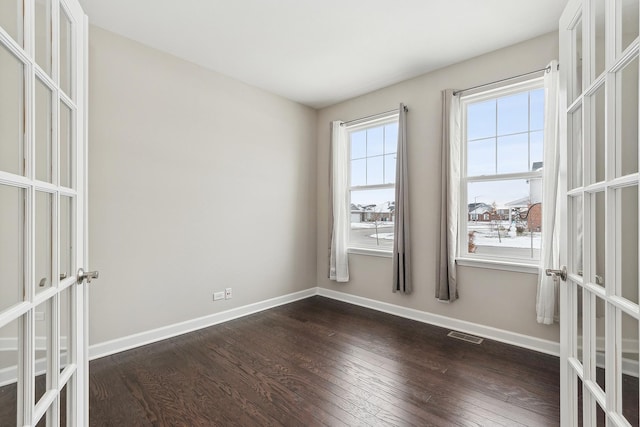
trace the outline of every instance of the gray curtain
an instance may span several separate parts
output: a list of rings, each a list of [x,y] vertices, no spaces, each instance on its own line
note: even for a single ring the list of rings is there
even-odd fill
[[[399,113],[398,144],[397,149],[396,172],[395,199],[394,241],[393,254],[393,292],[411,293],[412,289],[411,270],[410,228],[409,211],[408,168],[406,125],[406,108],[404,104],[400,104]]]
[[[435,296],[437,300],[445,302],[454,302],[458,297],[455,257],[457,250],[458,192],[457,188],[459,173],[459,135],[460,123],[458,98],[453,95],[453,90],[444,90],[442,94],[442,130],[441,163],[442,167],[441,180],[440,215],[440,246],[437,256],[438,273]]]

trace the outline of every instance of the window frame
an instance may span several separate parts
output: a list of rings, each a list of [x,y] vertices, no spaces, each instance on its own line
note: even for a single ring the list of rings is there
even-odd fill
[[[388,258],[392,258],[393,249],[381,249],[364,246],[354,246],[351,239],[351,195],[352,191],[395,189],[396,185],[395,178],[393,183],[352,186],[351,181],[352,172],[351,167],[352,158],[351,157],[351,133],[395,123],[399,124],[399,112],[395,111],[380,114],[364,119],[350,122],[344,125],[346,129],[348,149],[348,180],[347,191],[349,195],[348,205],[349,209],[348,215],[349,221],[349,238],[347,248],[347,252],[351,254],[368,255]],[[396,154],[397,152],[397,140],[396,142]],[[394,203],[395,201],[395,190],[394,192]]]
[[[460,95],[460,116],[461,124],[459,169],[460,173],[458,189],[460,197],[458,217],[458,252],[455,259],[459,265],[497,269],[509,270],[528,273],[538,273],[539,258],[533,259],[472,253],[468,251],[468,184],[475,182],[480,182],[541,179],[543,187],[543,170],[511,173],[500,173],[488,175],[467,176],[467,155],[468,151],[467,130],[467,108],[469,104],[491,100],[530,91],[544,88],[544,76],[502,86],[487,90],[478,91],[465,95]],[[543,140],[543,154],[544,152],[544,138]],[[529,127],[528,132],[532,132]]]

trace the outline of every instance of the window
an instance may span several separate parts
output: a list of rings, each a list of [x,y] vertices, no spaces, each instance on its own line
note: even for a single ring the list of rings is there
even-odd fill
[[[544,91],[542,78],[501,89],[461,97],[462,131],[460,181],[461,207],[459,230],[460,242],[459,247],[461,257],[534,263],[540,258],[542,206],[543,132],[544,124]]]
[[[349,249],[375,250],[389,252],[393,251],[395,194],[396,158],[398,135],[398,113],[370,121],[352,125],[347,127],[349,146],[349,164],[350,222]]]

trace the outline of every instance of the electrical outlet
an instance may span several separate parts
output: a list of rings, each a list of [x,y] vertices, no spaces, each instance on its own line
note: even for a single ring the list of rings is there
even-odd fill
[[[225,291],[225,299],[231,299],[232,297],[232,288],[226,288]]]
[[[222,292],[215,292],[213,296],[213,300],[215,301],[220,300],[225,298],[225,293],[221,291]]]

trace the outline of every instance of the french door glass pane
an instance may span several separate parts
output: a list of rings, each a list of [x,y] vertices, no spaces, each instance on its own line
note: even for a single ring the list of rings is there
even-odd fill
[[[638,186],[635,185],[615,190],[616,198],[616,205],[619,209],[616,227],[620,240],[617,245],[616,252],[616,259],[619,263],[620,283],[620,295],[628,300],[638,304],[639,300],[638,278],[638,261],[639,257],[638,242],[639,231],[638,228],[638,220],[639,216],[638,207]]]
[[[572,189],[581,187],[583,184],[583,153],[582,110],[580,106],[577,110],[569,115],[569,124],[571,133],[570,140],[570,148],[571,152],[569,169],[570,171],[570,178],[569,187]]]
[[[59,266],[60,280],[72,276],[74,271],[72,261],[73,257],[72,238],[72,229],[73,224],[72,219],[72,197],[60,196],[60,201],[59,228],[60,232],[59,236]]]
[[[52,67],[52,17],[51,0],[38,0],[34,1],[35,7],[35,58],[37,63],[47,74],[51,75]]]
[[[60,102],[59,116],[59,133],[60,137],[59,141],[60,159],[59,167],[60,179],[60,185],[66,187],[71,187],[72,183],[71,169],[72,155],[72,111],[64,102]]]
[[[0,342],[5,343],[0,349],[0,374],[2,374],[2,380],[0,380],[0,420],[2,425],[17,425],[17,390],[19,351],[18,351],[21,341],[19,334],[19,321],[15,320],[0,328]]]
[[[35,161],[36,165],[35,174],[36,179],[48,182],[52,182],[52,163],[53,158],[52,141],[52,91],[39,78],[35,78],[35,93]]]
[[[619,128],[616,129],[616,177],[630,174],[638,172],[638,56],[623,69],[617,73],[618,92],[620,95],[616,105],[618,118]]]
[[[591,195],[592,204],[593,208],[592,211],[595,215],[593,223],[595,228],[591,230],[592,236],[592,250],[595,256],[592,266],[592,275],[590,279],[591,282],[604,287],[605,273],[605,265],[606,247],[605,234],[606,230],[605,213],[605,192],[599,192]]]
[[[0,142],[0,170],[24,176],[24,129],[25,125],[24,104],[24,66],[21,61],[4,47],[0,44]],[[5,19],[0,12],[0,20]],[[0,5],[5,1],[1,0]]]
[[[570,205],[572,222],[570,222],[571,232],[570,239],[571,237],[573,252],[570,256],[570,272],[580,275],[583,275],[583,244],[584,237],[583,197],[581,194],[570,199]]]
[[[70,421],[68,422],[71,418],[69,414],[69,410],[68,405],[70,404],[68,395],[71,386],[70,383],[73,379],[73,376],[69,381],[62,389],[59,396],[59,404],[60,422],[60,426],[64,426],[71,425]]]
[[[605,180],[605,88],[602,84],[591,97],[591,103],[592,113],[591,118],[592,122],[591,145],[594,148],[592,152],[592,164],[596,168],[591,170],[591,183]]]
[[[24,247],[25,225],[24,219],[25,209],[25,190],[20,188],[0,185],[0,237],[0,284],[0,311],[9,307],[23,300],[25,279],[24,272]]]
[[[605,363],[606,357],[613,356],[613,354],[608,354],[605,344],[608,333],[606,326],[606,304],[605,300],[597,296],[595,298],[596,321],[595,342],[595,360],[595,378],[597,383],[603,391],[606,391],[606,376]]]
[[[606,425],[606,417],[605,413],[602,408],[598,404],[594,402],[594,403],[596,407],[596,426],[599,427],[605,427]]]
[[[73,286],[68,287],[60,293],[60,306],[59,310],[60,314],[60,368],[61,373],[70,362],[69,358],[70,356],[69,349],[72,344],[71,327],[72,292]]]
[[[51,352],[50,331],[52,327],[52,300],[49,299],[35,307],[35,400],[36,404],[43,396],[50,386],[50,382],[48,368]]]
[[[619,52],[624,51],[638,36],[639,22],[638,18],[639,14],[639,0],[618,0],[620,12],[618,30],[619,44]]]
[[[632,426],[640,425],[640,421],[638,417],[639,411],[639,400],[638,363],[638,341],[639,337],[638,320],[622,311],[621,320],[622,366],[623,368],[618,379],[621,383],[622,393],[622,414]],[[629,371],[629,367],[635,367],[635,372]]]
[[[23,19],[22,15],[23,11],[22,0],[0,0],[0,26],[20,45],[22,45]]]
[[[71,62],[72,58],[71,51],[72,35],[71,31],[72,31],[71,21],[67,15],[63,7],[61,5],[59,22],[60,28],[59,50],[60,74],[60,87],[67,95],[71,96],[71,82],[72,66]]]
[[[606,25],[605,0],[595,0],[594,5],[595,22],[594,41],[595,52],[594,59],[594,72],[595,70],[594,78],[596,78],[605,70],[605,50],[606,52],[605,43],[605,29]]]
[[[575,351],[573,355],[575,357],[582,363],[584,363],[583,356],[584,353],[583,350],[584,341],[583,336],[583,292],[582,287],[578,285],[574,285],[576,294],[574,312],[576,314],[575,325]]]
[[[571,103],[579,97],[582,92],[583,80],[583,53],[582,55],[583,47],[583,25],[581,18],[576,24],[572,31],[572,57],[571,80],[572,84],[568,102]]]
[[[38,422],[35,427],[45,427],[50,426],[52,425],[50,421],[47,420],[52,418],[52,410],[51,406]]]
[[[576,373],[575,377],[577,378],[577,403],[576,407],[577,417],[577,426],[582,427],[583,425],[583,388],[583,383],[579,376]]]
[[[36,293],[42,292],[53,285],[53,265],[52,261],[53,251],[52,252],[53,236],[52,216],[53,210],[53,198],[51,194],[37,191],[35,199],[35,279]]]

